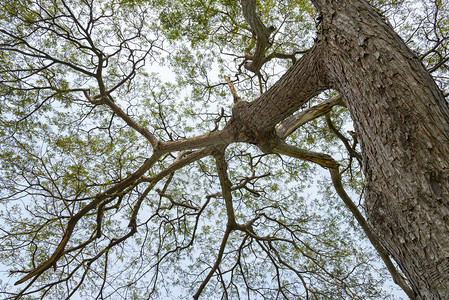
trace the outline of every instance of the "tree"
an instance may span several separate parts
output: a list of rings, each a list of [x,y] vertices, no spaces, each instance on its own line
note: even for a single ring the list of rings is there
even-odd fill
[[[367,275],[374,254],[357,246],[363,231],[397,283],[413,299],[446,299],[449,295],[449,203],[449,109],[445,99],[448,62],[448,4],[441,1],[430,2],[380,1],[369,4],[363,0],[265,1],[121,1],[11,0],[2,4],[0,30],[2,141],[2,261],[10,265],[20,289],[6,293],[13,299],[35,295],[71,298],[76,293],[97,297],[164,297],[169,286],[186,286],[195,299],[219,294],[224,298],[253,297],[314,298],[325,299],[387,296],[378,288],[379,275]],[[173,70],[177,82],[163,82],[150,72],[157,65]],[[308,200],[302,193],[310,186],[319,175],[322,199]],[[397,27],[408,40],[408,46],[383,17],[403,18]],[[411,22],[402,10],[416,5],[422,10]],[[363,195],[364,212],[349,198],[353,194]],[[337,195],[350,211],[351,215],[336,202]],[[398,263],[400,273],[390,259],[390,255]]]

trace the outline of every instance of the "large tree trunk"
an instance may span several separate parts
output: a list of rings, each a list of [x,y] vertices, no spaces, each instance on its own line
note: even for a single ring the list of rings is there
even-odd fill
[[[411,286],[419,299],[449,299],[449,110],[442,94],[415,54],[410,51],[389,25],[364,1],[350,0],[344,1],[315,0],[314,3],[322,14],[321,31],[317,41],[325,51],[323,58],[329,85],[341,92],[351,113],[362,147],[366,180],[366,212],[369,221],[382,243],[395,259],[410,281]]]

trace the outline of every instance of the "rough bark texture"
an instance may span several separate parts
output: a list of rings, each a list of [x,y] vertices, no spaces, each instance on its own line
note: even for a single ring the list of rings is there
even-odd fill
[[[237,140],[257,143],[265,139],[266,135],[273,133],[277,124],[296,111],[310,99],[326,89],[326,85],[323,81],[324,75],[323,71],[324,69],[320,64],[322,51],[315,46],[284,74],[281,79],[259,98],[249,103],[242,101],[240,107],[234,107],[233,112],[233,119],[228,123],[227,127],[232,127],[238,124],[242,127],[237,130],[240,136]]]
[[[403,270],[419,299],[449,299],[449,110],[442,94],[415,54],[411,52],[388,24],[364,1],[334,1],[318,0],[313,2],[322,14],[321,31],[318,42],[326,52],[323,57],[330,86],[338,90],[343,96],[352,116],[362,147],[366,180],[366,209],[368,220],[377,233],[379,238]]]

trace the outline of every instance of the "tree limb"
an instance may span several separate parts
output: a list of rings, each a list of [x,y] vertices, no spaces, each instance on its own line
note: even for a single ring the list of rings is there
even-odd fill
[[[297,129],[308,122],[329,112],[334,106],[339,105],[344,105],[342,98],[340,94],[334,96],[320,104],[312,107],[306,110],[293,115],[285,120],[283,122],[276,126],[276,133],[280,138],[284,139],[292,133]]]
[[[295,146],[290,145],[282,141],[276,143],[273,149],[275,152],[304,160],[310,161],[316,163],[325,168],[334,169],[339,167],[339,163],[330,156],[326,154],[301,149]]]
[[[216,166],[218,175],[220,180],[220,184],[222,189],[222,194],[225,201],[226,208],[228,221],[228,225],[232,228],[236,227],[236,222],[232,200],[231,187],[231,183],[228,177],[227,170],[227,164],[224,155],[224,148],[216,152],[214,155],[216,162]]]
[[[342,141],[350,155],[356,157],[356,158],[361,166],[362,162],[362,158],[361,154],[357,152],[354,148],[356,144],[355,143],[353,148],[349,143],[349,140],[341,133],[337,130],[333,124],[329,114],[327,112],[325,116],[326,122],[330,130]]]
[[[256,44],[256,49],[254,55],[245,55],[246,57],[251,59],[253,61],[251,63],[247,63],[244,65],[246,69],[251,71],[255,73],[256,75],[260,75],[260,69],[264,63],[265,51],[269,46],[269,37],[276,27],[272,26],[267,28],[263,23],[259,17],[256,12],[256,4],[255,0],[241,0],[241,5],[243,14],[245,19],[255,33],[257,41]]]
[[[399,285],[408,296],[412,300],[416,299],[414,293],[396,268],[392,262],[387,251],[380,243],[377,237],[375,236],[366,220],[361,213],[358,208],[345,191],[341,181],[341,177],[338,168],[336,169],[329,169],[334,187],[340,197],[356,219],[359,224],[362,228],[371,243],[377,252],[384,262],[393,279],[395,283]]]
[[[241,101],[243,100],[239,97],[233,84],[229,77],[225,75],[224,77],[226,81],[227,82],[233,96],[234,100],[234,104],[236,104]]]
[[[215,263],[211,269],[206,277],[201,284],[196,293],[193,297],[195,300],[198,299],[205,287],[212,277],[215,272],[218,268],[222,260],[224,252],[229,236],[232,231],[231,227],[227,226],[223,237],[217,257]]]
[[[334,187],[340,197],[351,212],[380,256],[386,265],[395,283],[398,284],[411,299],[415,299],[414,294],[390,259],[388,253],[371,230],[367,222],[357,207],[347,194],[345,191],[341,182],[341,178],[338,167],[340,165],[330,156],[325,154],[312,152],[297,148],[297,147],[289,145],[284,142],[278,142],[274,148],[276,152],[316,163],[329,169]]]

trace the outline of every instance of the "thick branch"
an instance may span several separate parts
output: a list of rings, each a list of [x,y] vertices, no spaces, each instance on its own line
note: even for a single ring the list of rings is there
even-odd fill
[[[339,164],[330,156],[326,154],[319,153],[306,150],[290,145],[280,140],[274,147],[274,152],[305,160],[310,161],[316,163],[325,168],[333,169],[338,168]]]
[[[216,161],[216,165],[217,171],[219,177],[222,190],[222,194],[225,201],[226,208],[228,221],[228,225],[232,228],[234,228],[236,224],[235,217],[232,200],[231,187],[232,185],[228,177],[227,170],[227,164],[224,155],[224,149],[217,152],[214,156]]]
[[[290,59],[294,64],[296,61],[296,55],[300,54],[304,54],[308,51],[306,50],[299,50],[301,51],[296,51],[292,53],[288,54],[289,53],[280,53],[274,52],[264,57],[263,62],[263,64],[275,58],[284,59]]]
[[[158,150],[165,153],[174,151],[178,151],[208,147],[224,145],[228,145],[230,143],[234,141],[228,130],[222,130],[220,131],[216,131],[198,136],[193,137],[180,140],[174,141],[163,142],[159,141]]]
[[[262,66],[264,62],[265,52],[269,45],[269,35],[276,29],[271,25],[268,29],[263,23],[259,17],[256,12],[256,4],[255,0],[241,0],[242,11],[246,21],[254,32],[257,40],[256,45],[256,49],[254,55],[249,56],[253,62],[245,64],[245,68],[253,72],[258,75]]]
[[[247,141],[256,142],[269,132],[273,131],[274,127],[295,112],[309,100],[324,90],[328,88],[325,75],[322,73],[323,69],[320,62],[324,51],[321,44],[318,44],[313,47],[285,73],[279,81],[257,99],[251,102],[240,101],[244,104],[238,110],[235,104],[233,111],[233,116],[227,126],[232,122],[234,117],[238,118],[236,125],[242,127],[238,133],[233,136],[238,136],[237,141]],[[238,116],[235,116],[234,111],[238,112]]]
[[[284,139],[292,133],[297,129],[308,122],[329,112],[330,112],[333,107],[337,105],[343,105],[343,103],[341,95],[336,95],[327,100],[320,104],[312,107],[306,110],[299,113],[293,115],[279,124],[276,128],[276,133],[280,138]]]

